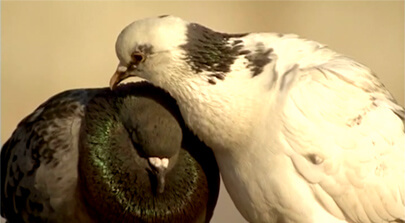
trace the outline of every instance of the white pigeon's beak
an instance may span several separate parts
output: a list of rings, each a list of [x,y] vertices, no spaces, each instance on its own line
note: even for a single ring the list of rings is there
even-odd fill
[[[111,77],[109,85],[111,90],[114,90],[119,83],[129,77],[134,75],[127,72],[128,68],[126,66],[120,65],[117,68],[117,69],[113,76]]]
[[[169,159],[168,158],[150,157],[149,156],[148,160],[150,164],[153,168],[157,178],[157,190],[159,193],[163,193],[165,185],[165,177],[166,171],[168,167],[169,163]]]

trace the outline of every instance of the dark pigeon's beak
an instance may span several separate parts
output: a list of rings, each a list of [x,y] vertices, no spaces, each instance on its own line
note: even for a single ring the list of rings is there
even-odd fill
[[[111,77],[110,82],[110,89],[113,90],[115,89],[120,82],[126,79],[131,76],[135,76],[126,71],[129,69],[125,66],[119,65],[117,68],[117,69],[113,76]]]
[[[163,159],[156,157],[151,157],[147,160],[149,160],[149,163],[152,167],[153,171],[157,178],[157,192],[159,193],[163,193],[165,185],[165,177],[167,170],[169,162],[168,158],[161,158]]]
[[[162,170],[158,170],[156,175],[157,179],[157,191],[158,193],[162,193],[164,192],[165,182],[165,170],[161,169]]]

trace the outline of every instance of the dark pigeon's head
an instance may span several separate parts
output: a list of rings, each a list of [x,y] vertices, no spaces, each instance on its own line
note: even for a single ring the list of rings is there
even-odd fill
[[[119,82],[131,76],[137,76],[145,79],[160,87],[169,91],[179,85],[182,80],[187,81],[196,85],[205,84],[215,84],[216,81],[222,80],[224,76],[232,70],[231,66],[236,58],[242,55],[243,42],[237,39],[243,36],[238,34],[232,35],[217,32],[196,23],[190,23],[180,18],[173,16],[161,16],[136,21],[127,26],[119,35],[116,44],[116,53],[120,61],[116,71],[110,81],[110,88],[115,88]]]
[[[151,98],[128,98],[126,103],[123,103],[125,107],[121,109],[123,122],[129,134],[130,139],[134,147],[143,158],[147,159],[149,165],[147,168],[152,175],[156,176],[157,182],[157,190],[160,194],[164,191],[165,181],[165,176],[175,165],[182,147],[182,142],[183,138],[182,129],[179,123],[178,117],[162,105]]]
[[[95,213],[100,213],[100,221],[117,222],[208,222],[212,215],[218,195],[219,183],[219,171],[212,151],[202,143],[186,128],[175,100],[164,91],[145,82],[121,85],[113,91],[106,89],[97,95],[88,103],[81,129],[80,140],[79,172],[85,200],[94,209]]]

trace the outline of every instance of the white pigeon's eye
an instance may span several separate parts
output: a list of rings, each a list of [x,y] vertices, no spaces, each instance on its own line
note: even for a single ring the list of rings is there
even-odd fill
[[[132,63],[136,64],[136,65],[145,60],[145,55],[142,53],[138,51],[136,51],[131,54]]]

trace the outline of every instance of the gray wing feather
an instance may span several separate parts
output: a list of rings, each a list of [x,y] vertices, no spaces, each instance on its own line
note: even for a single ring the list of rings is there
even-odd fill
[[[1,153],[1,176],[2,180],[1,203],[1,215],[12,222],[40,222],[43,216],[51,216],[61,208],[67,208],[68,202],[73,203],[77,180],[78,144],[78,137],[84,106],[97,90],[70,90],[59,94],[51,98],[38,107],[34,112],[21,121],[10,138],[3,146]]]

